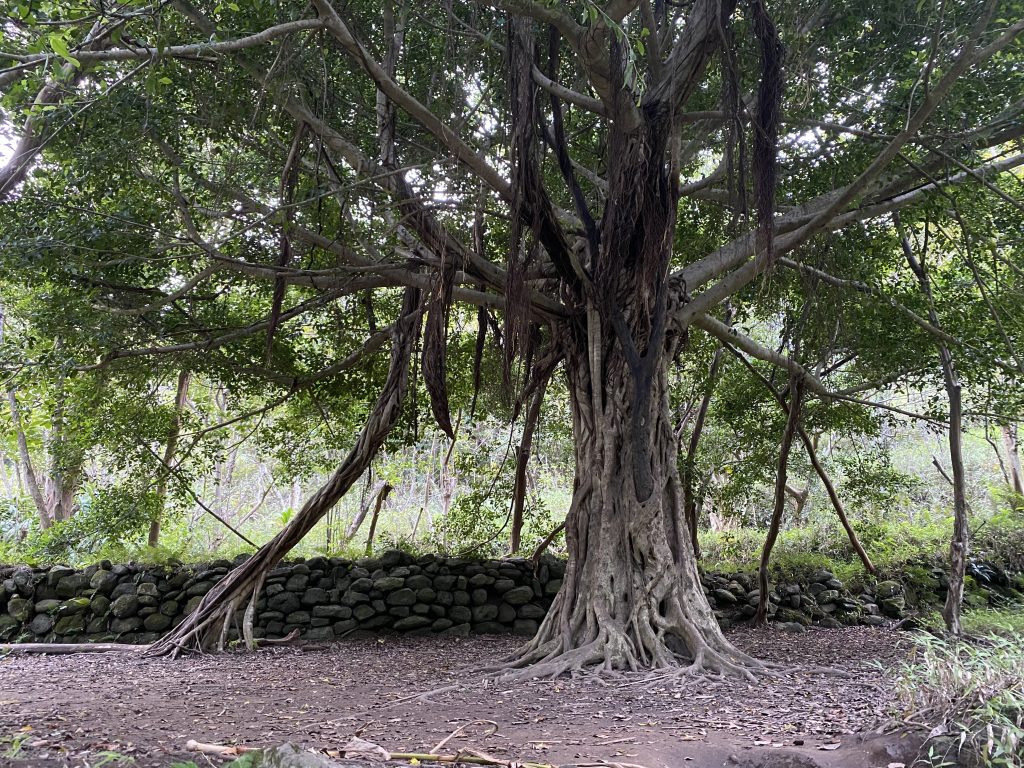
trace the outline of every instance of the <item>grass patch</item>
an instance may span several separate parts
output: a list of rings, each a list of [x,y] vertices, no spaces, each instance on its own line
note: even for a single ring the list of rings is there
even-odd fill
[[[1003,611],[976,611],[969,615],[974,627],[995,626],[1012,629],[1006,634],[989,633],[975,642],[951,642],[926,634],[919,636],[910,659],[898,668],[895,684],[903,709],[899,719],[929,729],[932,736],[929,748],[931,766],[975,765],[996,768],[1021,768],[1024,749],[1024,639],[1011,628],[1024,625],[1024,612],[1010,617]]]
[[[904,520],[884,521],[853,521],[854,528],[877,569],[879,580],[901,577],[911,563],[947,561],[953,520],[943,515],[917,522]],[[777,578],[798,580],[821,568],[831,570],[840,580],[855,584],[867,575],[844,531],[833,518],[817,524],[782,530],[772,552],[772,571]],[[971,547],[972,557],[991,560],[1011,571],[1024,570],[1024,519],[1019,512],[1010,512],[971,521],[972,537]],[[745,528],[721,532],[702,532],[699,537],[704,567],[707,571],[736,572],[756,570],[765,538],[764,530]]]
[[[1024,605],[1013,605],[996,609],[972,610],[964,611],[961,616],[961,625],[965,635],[984,639],[987,636],[997,636],[1007,638],[1024,638]],[[922,621],[925,626],[936,631],[944,631],[944,622],[940,613],[935,612],[922,617]],[[1020,673],[1024,678],[1024,662]]]

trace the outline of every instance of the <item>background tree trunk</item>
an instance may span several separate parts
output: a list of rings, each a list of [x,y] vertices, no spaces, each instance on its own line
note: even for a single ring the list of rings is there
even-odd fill
[[[699,562],[700,554],[698,535],[698,512],[697,495],[695,487],[695,466],[697,450],[719,374],[724,349],[722,345],[718,345],[714,354],[701,401],[688,442],[683,464],[682,480],[684,504],[684,514],[695,557]],[[729,323],[728,316],[725,322]]]
[[[514,483],[512,497],[510,543],[509,554],[516,555],[521,547],[522,530],[524,525],[524,514],[528,475],[527,474],[528,463],[531,456],[534,436],[539,420],[544,397],[551,372],[550,370],[541,373],[537,388],[530,399],[524,416],[523,431],[519,447],[516,452],[516,462]]]
[[[1024,476],[1022,472],[1017,439],[1017,424],[1002,425],[1001,429],[1007,456],[1011,488],[1018,497],[1024,497]],[[1014,503],[1019,504],[1020,498]]]
[[[376,495],[375,501],[365,548],[365,555],[369,557],[372,553],[373,542],[380,512],[385,501],[394,487],[385,481]]]
[[[948,437],[954,496],[954,527],[950,547],[950,568],[949,587],[942,613],[948,631],[956,638],[962,634],[960,615],[963,597],[969,538],[966,495],[966,480],[962,447],[962,397],[961,386],[950,350],[944,342],[938,340],[937,345],[949,407],[949,433]],[[929,320],[935,327],[940,327],[931,288],[931,284],[923,254],[921,259],[916,258],[907,233],[903,228],[898,213],[893,213],[894,221],[899,233],[904,254],[918,281],[929,308]]]
[[[800,379],[791,376],[790,385],[791,401],[788,407],[787,420],[781,440],[777,471],[773,513],[761,555],[758,571],[759,597],[757,609],[754,619],[755,626],[763,626],[767,620],[767,609],[769,602],[769,588],[768,567],[770,556],[779,532],[785,507],[788,463],[793,438],[799,426],[802,386]]]
[[[160,477],[157,487],[159,506],[151,520],[148,535],[148,546],[154,548],[158,546],[160,533],[161,519],[165,510],[170,467],[174,459],[180,434],[183,413],[187,397],[190,380],[190,373],[184,370],[179,373],[177,382],[172,425],[167,438],[160,471]]]

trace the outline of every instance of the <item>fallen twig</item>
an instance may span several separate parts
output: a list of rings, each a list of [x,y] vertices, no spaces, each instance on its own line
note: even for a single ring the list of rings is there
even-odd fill
[[[455,753],[443,754],[432,752],[417,753],[413,752],[407,753],[390,752],[378,745],[357,737],[350,740],[341,750],[345,758],[365,758],[388,761],[393,760],[410,762],[414,765],[425,762],[448,764],[466,764],[492,766],[500,768],[557,768],[550,764],[497,758],[480,751],[465,748]],[[449,739],[458,733],[460,728],[447,738]]]
[[[397,699],[382,706],[381,709],[388,709],[413,700],[433,703],[429,697],[434,695],[460,689],[460,685],[455,684],[414,694]]]
[[[480,724],[486,724],[492,727],[483,734],[483,736],[489,736],[497,732],[498,726],[495,721],[482,719],[472,721],[462,725],[457,728],[433,747],[429,751],[438,754],[448,742],[457,736],[463,735],[466,729],[472,726]]]
[[[410,753],[390,753],[392,760],[414,761],[423,762],[427,761],[445,764],[467,764],[491,766],[497,766],[501,768],[558,768],[552,764],[500,759],[471,750],[463,750],[457,753],[451,754]]]
[[[186,741],[186,750],[199,752],[206,755],[227,756],[236,756],[259,749],[254,747],[238,746],[231,746],[203,743],[193,740]]]

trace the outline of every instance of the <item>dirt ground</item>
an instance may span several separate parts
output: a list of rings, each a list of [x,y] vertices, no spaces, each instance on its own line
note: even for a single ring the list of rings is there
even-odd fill
[[[884,768],[901,760],[894,738],[872,739],[870,733],[886,721],[894,701],[886,673],[902,653],[898,632],[853,627],[839,630],[814,629],[795,635],[772,630],[732,632],[731,638],[742,648],[790,669],[756,683],[700,678],[679,684],[631,674],[610,681],[590,677],[510,683],[484,681],[478,668],[511,652],[518,640],[504,637],[444,638],[384,637],[351,641],[318,648],[276,648],[172,661],[117,654],[6,657],[0,661],[0,765],[26,768],[129,765],[152,768],[192,759],[201,766],[219,763],[185,750],[186,741],[265,746],[288,742],[320,749],[335,749],[355,733],[392,751],[423,751],[466,724],[465,732],[449,741],[447,749],[473,748],[501,758],[565,765],[615,763],[654,768],[701,766]],[[822,666],[849,674],[822,673]],[[418,694],[445,688],[423,699]]]

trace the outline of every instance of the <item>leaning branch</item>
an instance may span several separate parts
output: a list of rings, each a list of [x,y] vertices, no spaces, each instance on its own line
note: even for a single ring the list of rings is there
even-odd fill
[[[206,42],[153,48],[146,46],[100,50],[75,50],[72,55],[81,64],[91,64],[107,62],[145,60],[157,61],[161,59],[182,58],[192,59],[203,56],[228,54],[263,45],[279,37],[302,31],[323,29],[325,25],[321,19],[312,18],[293,21],[270,27],[258,33],[241,38],[218,42]],[[22,54],[0,51],[0,59],[8,59],[27,64],[44,64],[63,60],[52,53]]]
[[[851,524],[836,490],[828,474],[820,462],[813,442],[803,426],[798,421],[797,430],[814,470],[825,486],[831,502],[852,546],[857,553],[868,572],[873,574],[877,571],[874,566]],[[781,392],[736,349],[730,346],[729,350],[771,393],[785,414],[789,417],[790,409]]]
[[[821,381],[792,358],[777,352],[742,334],[735,328],[709,316],[704,315],[696,318],[693,324],[724,342],[740,349],[753,357],[773,364],[803,378],[807,389],[824,398],[830,397],[830,393]]]

